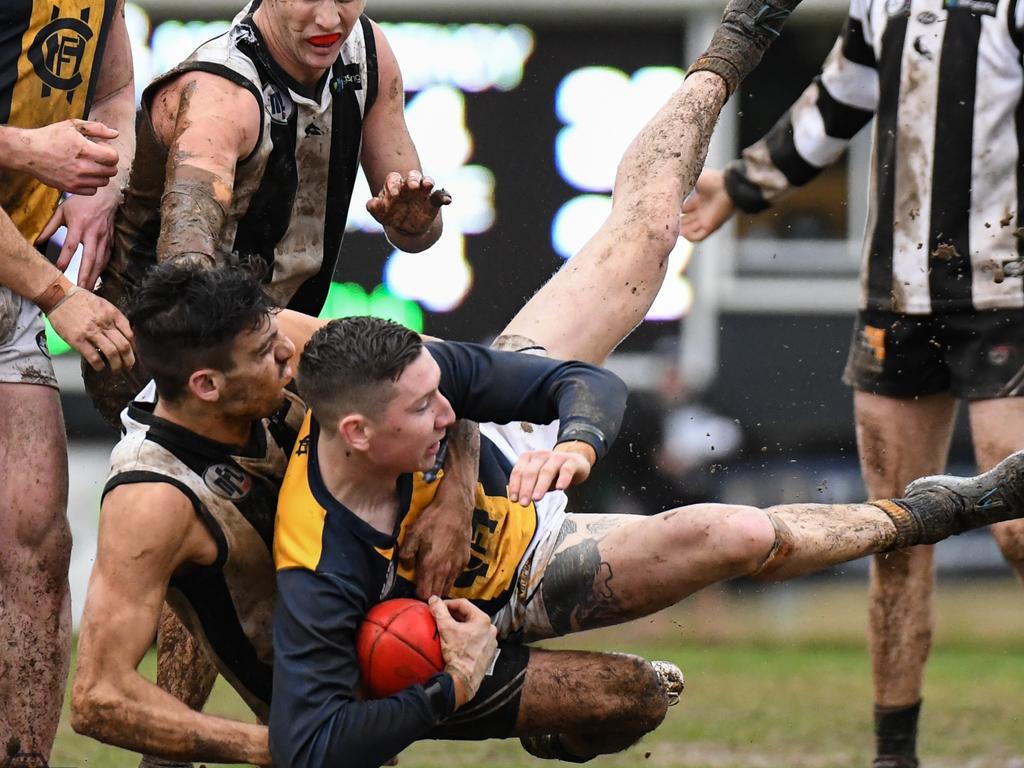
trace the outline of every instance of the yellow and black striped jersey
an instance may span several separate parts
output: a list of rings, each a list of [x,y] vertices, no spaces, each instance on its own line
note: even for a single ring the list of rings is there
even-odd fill
[[[116,0],[4,0],[0,5],[0,124],[26,128],[40,127],[67,119],[87,117],[98,73],[108,29],[117,4]],[[29,175],[0,169],[0,205],[29,242],[34,242],[51,216],[59,200],[59,191],[43,184]]]

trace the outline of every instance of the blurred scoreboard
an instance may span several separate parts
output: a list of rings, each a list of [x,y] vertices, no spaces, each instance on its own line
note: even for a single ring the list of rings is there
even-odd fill
[[[495,334],[535,290],[594,233],[610,207],[610,191],[619,157],[637,131],[682,81],[683,31],[681,25],[656,22],[579,24],[569,21],[538,24],[381,22],[403,70],[409,124],[425,170],[453,194],[454,204],[444,209],[445,235],[432,249],[416,255],[392,250],[363,206],[371,193],[362,177],[358,180],[341,257],[325,314],[373,313],[391,317],[432,334],[473,341]],[[127,19],[133,43],[138,89],[179,61],[202,42],[224,31],[230,22],[151,18],[141,8],[129,5]],[[634,349],[648,347],[659,335],[674,334],[692,299],[685,273],[691,246],[682,240],[670,259],[669,276],[645,324],[630,342]]]

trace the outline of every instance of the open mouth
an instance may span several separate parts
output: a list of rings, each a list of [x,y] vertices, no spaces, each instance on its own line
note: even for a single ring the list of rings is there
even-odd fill
[[[333,34],[318,35],[308,38],[309,43],[316,47],[328,48],[334,45],[341,37],[341,33],[331,33]]]

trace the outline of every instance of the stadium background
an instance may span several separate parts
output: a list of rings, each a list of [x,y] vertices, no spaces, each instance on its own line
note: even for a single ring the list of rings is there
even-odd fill
[[[436,335],[463,340],[487,340],[597,226],[606,211],[614,165],[626,143],[682,77],[682,67],[705,46],[721,8],[698,0],[518,2],[370,0],[368,12],[385,26],[405,74],[410,126],[428,172],[455,194],[442,242],[422,255],[394,254],[361,207],[369,191],[357,192],[327,313],[382,313]],[[840,381],[856,300],[859,245],[865,206],[868,141],[864,131],[843,162],[763,216],[741,219],[696,249],[681,240],[655,311],[610,361],[635,391],[625,434],[578,505],[646,511],[680,501],[718,499],[764,505],[784,500],[843,501],[864,498],[857,468],[849,393]],[[691,733],[681,721],[653,762],[681,765],[852,765],[868,746],[868,675],[864,644],[864,561],[816,579],[772,589],[740,585],[615,638],[663,653],[663,645],[725,643],[722,657],[699,656],[726,695],[701,718],[722,726]],[[962,684],[982,685],[959,701],[994,706],[993,687],[1020,688],[1024,626],[1019,595],[990,537],[969,535],[939,547],[939,574],[957,582],[942,589],[939,638],[949,638],[951,660],[939,642],[940,698],[955,700]],[[719,167],[767,129],[813,77],[840,28],[845,7],[835,0],[808,0],[723,114],[707,164]],[[79,383],[76,357],[58,357],[71,450],[74,614],[79,616],[95,543],[96,509],[113,435],[95,417]],[[138,89],[223,28],[236,9],[232,3],[148,0],[128,7]],[[839,707],[839,743],[820,742],[809,715],[768,715],[775,677],[789,669],[810,678],[807,700],[815,717]],[[1024,745],[1011,726],[1017,714],[997,708],[1006,731],[984,750],[950,737],[949,764],[965,764],[960,757],[982,754],[972,765],[1013,765]],[[64,723],[55,756],[68,763],[132,764],[124,752],[96,750],[71,737]],[[952,467],[966,472],[973,459],[962,418],[954,440]],[[853,691],[840,687],[814,706],[815,678],[845,675]],[[471,753],[476,761],[523,762],[500,750]],[[673,441],[686,460],[664,461],[665,472],[652,471]],[[809,744],[805,753],[769,729],[780,716],[779,730]],[[427,749],[407,764],[432,764],[443,753]],[[676,398],[668,406],[652,392],[668,387]],[[665,479],[682,461],[684,482]],[[682,741],[706,744],[691,755]],[[693,676],[693,654],[679,662]],[[764,661],[781,652],[777,668]]]

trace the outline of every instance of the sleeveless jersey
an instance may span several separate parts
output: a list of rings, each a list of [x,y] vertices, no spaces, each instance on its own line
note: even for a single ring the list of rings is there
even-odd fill
[[[361,151],[363,118],[376,99],[378,80],[375,44],[370,20],[363,15],[348,36],[331,71],[315,89],[299,85],[273,60],[250,13],[222,35],[202,45],[178,67],[154,81],[144,92],[135,160],[128,189],[117,218],[114,250],[105,279],[122,280],[130,291],[156,259],[167,150],[154,134],[149,107],[158,88],[187,71],[203,71],[221,76],[251,92],[264,113],[255,150],[236,165],[232,201],[217,243],[218,259],[259,257],[267,266],[268,291],[279,305],[316,316],[321,311],[338,258]]]
[[[0,4],[0,124],[26,128],[36,128],[67,119],[88,117],[108,29],[116,6],[114,0],[6,0]],[[0,169],[0,204],[28,242],[34,242],[53,213],[61,193],[26,174]]]
[[[197,567],[185,575],[171,578],[167,600],[181,620],[200,641],[218,669],[264,722],[268,716],[272,685],[272,617],[276,586],[271,550],[278,490],[306,408],[298,397],[289,392],[284,406],[272,417],[255,424],[249,446],[243,452],[208,439],[154,415],[155,388],[151,383],[121,416],[125,433],[114,449],[104,494],[124,484],[160,482],[171,484],[187,496],[217,544],[218,557],[212,565]]]

